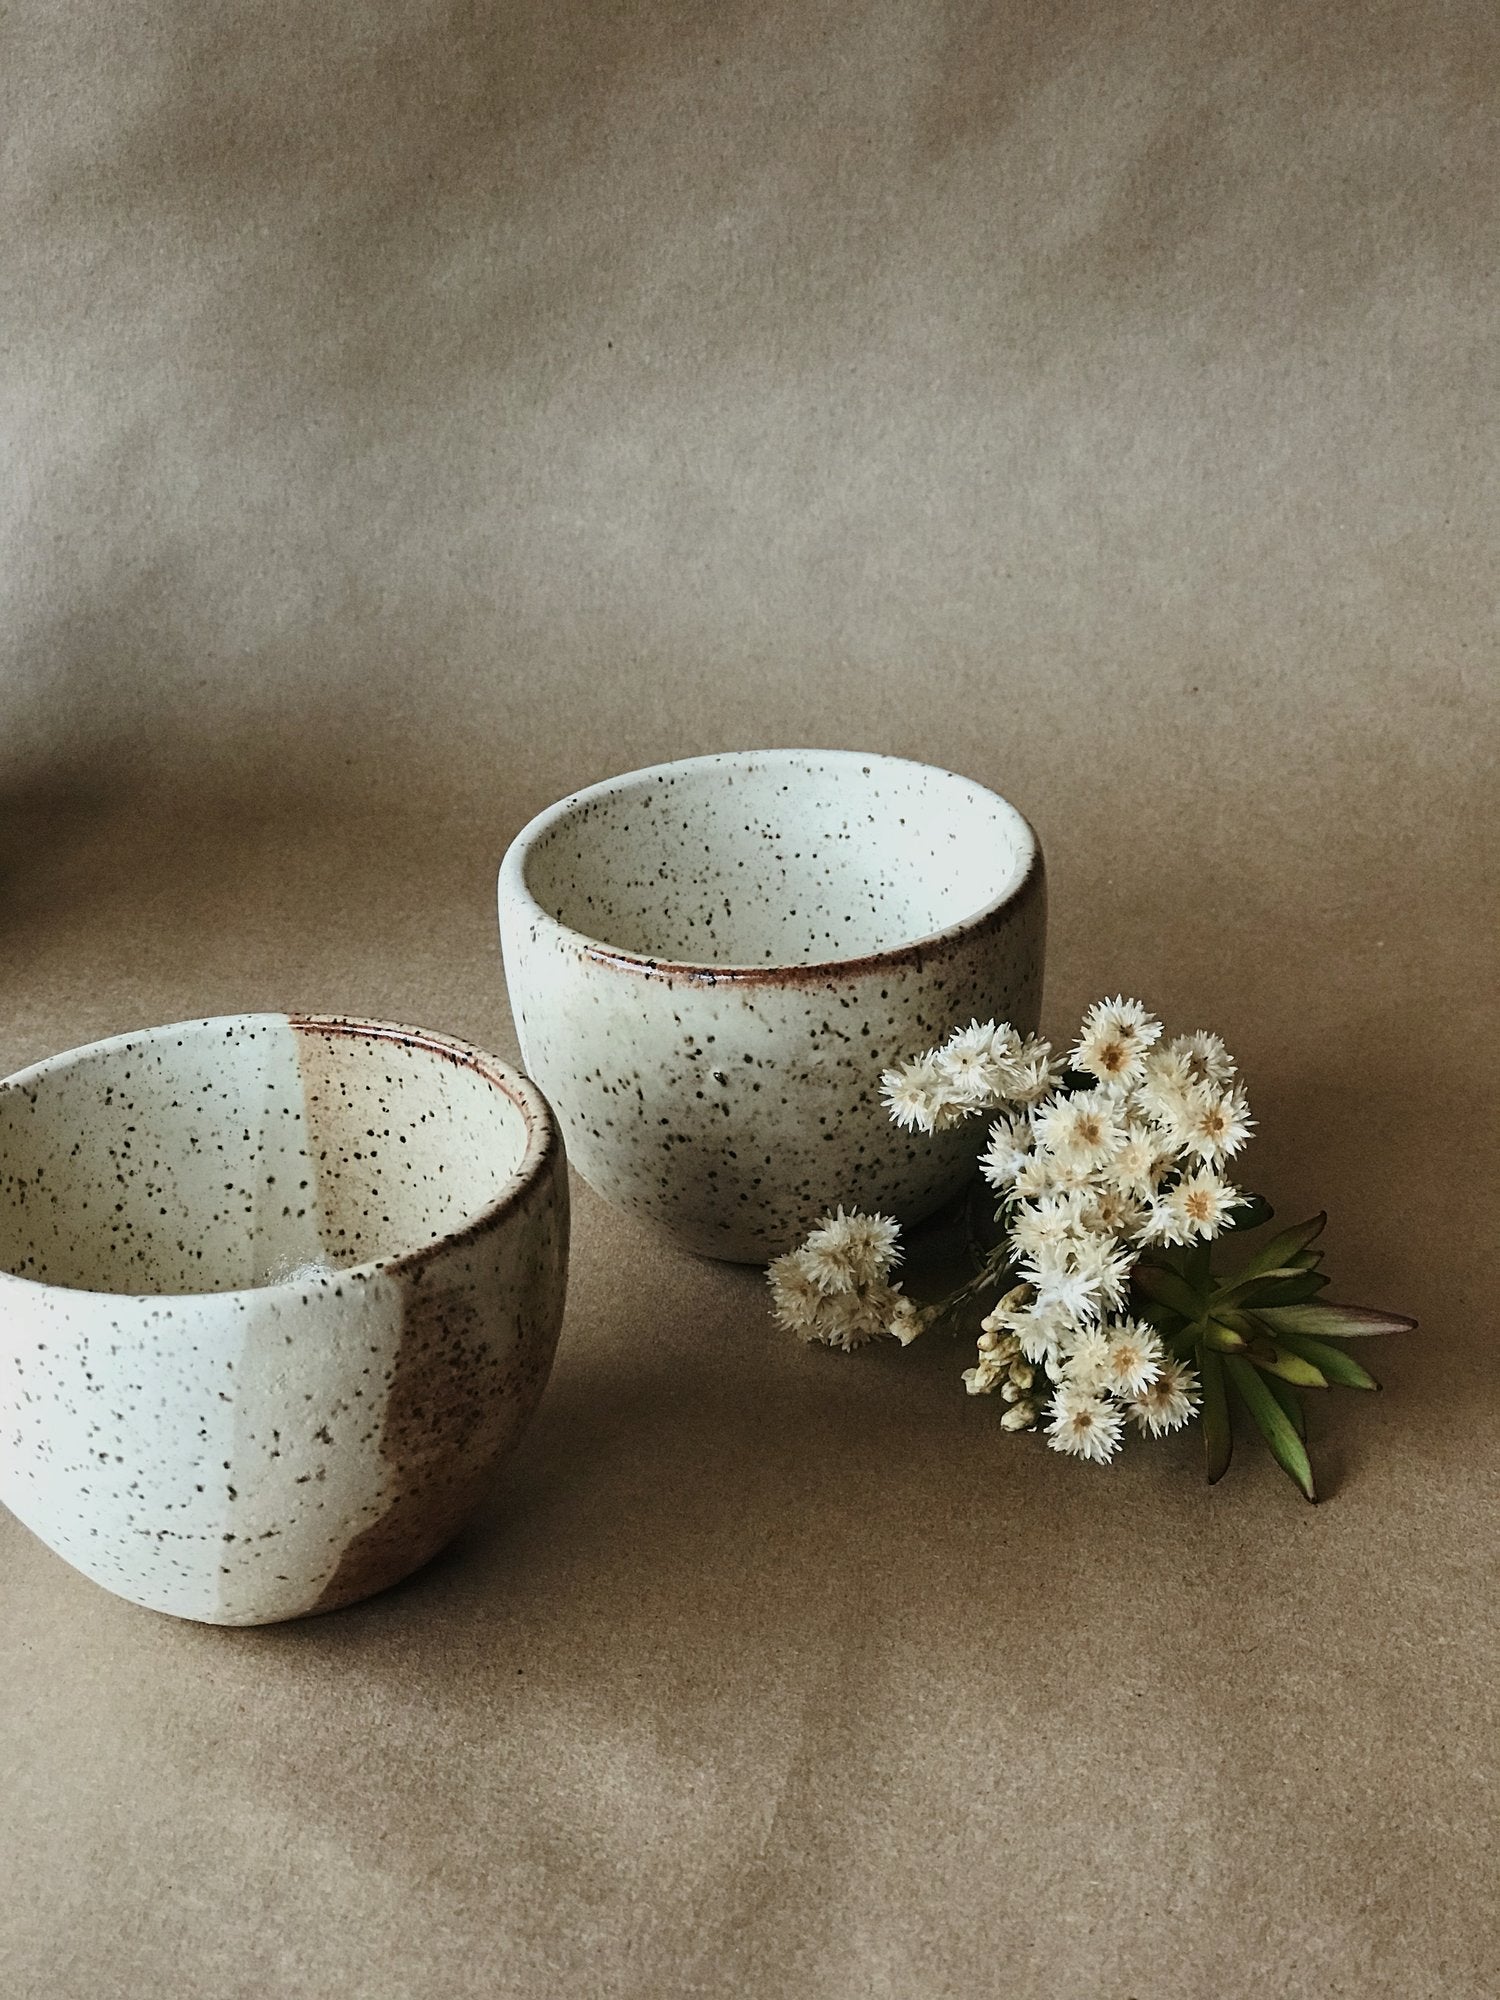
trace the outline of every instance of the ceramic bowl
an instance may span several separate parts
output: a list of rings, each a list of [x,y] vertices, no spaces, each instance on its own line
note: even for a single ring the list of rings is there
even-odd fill
[[[1007,801],[962,776],[904,760],[847,752],[772,750],[693,758],[631,773],[577,792],[536,817],[510,845],[499,874],[499,916],[505,968],[524,1060],[556,1106],[574,1165],[600,1195],[667,1228],[686,1248],[720,1258],[761,1262],[792,1245],[824,1209],[842,1200],[913,1222],[959,1192],[984,1136],[980,1124],[932,1138],[899,1131],[880,1102],[879,1073],[977,1016],[1034,1028],[1040,1003],[1045,923],[1043,860],[1031,827]]]
[[[396,1582],[433,1556],[462,1527],[531,1414],[549,1374],[564,1304],[568,1208],[563,1146],[546,1102],[534,1085],[472,1047],[415,1029],[333,1018],[259,1014],[190,1022],[119,1037],[49,1059],[0,1083],[0,1499],[56,1552],[109,1590],[152,1609],[217,1624],[261,1624],[344,1606]]]

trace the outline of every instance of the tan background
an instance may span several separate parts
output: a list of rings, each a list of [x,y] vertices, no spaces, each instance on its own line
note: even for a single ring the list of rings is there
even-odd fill
[[[1388,1392],[1314,1413],[1315,1453],[1333,1498],[1315,1512],[1249,1450],[1210,1494],[1189,1439],[1093,1473],[1015,1439],[960,1393],[952,1347],[834,1357],[777,1337],[753,1276],[683,1259],[581,1195],[572,1305],[552,1392],[493,1506],[455,1554],[388,1599],[317,1624],[241,1635],[174,1625],[111,1600],[0,1520],[0,1992],[28,1996],[891,1996],[1475,1996],[1496,1994],[1495,988],[1497,16],[1487,0],[843,4],[143,5],[34,0],[3,13],[0,1064],[186,1014],[294,1004],[415,1020],[514,1052],[492,928],[493,865],[523,818],[566,788],[650,759],[766,740],[903,750],[996,783],[1039,825],[1055,887],[1048,1014],[1060,1029],[1099,990],[1138,990],[1181,1025],[1216,1024],[1242,1056],[1263,1126],[1252,1175],[1289,1214],[1326,1201],[1340,1293],[1420,1313],[1423,1332],[1379,1352]]]

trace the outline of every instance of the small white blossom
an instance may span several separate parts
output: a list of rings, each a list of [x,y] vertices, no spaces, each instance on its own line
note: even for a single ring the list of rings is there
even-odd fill
[[[909,1345],[923,1330],[925,1322],[920,1311],[911,1299],[904,1294],[898,1294],[887,1330],[903,1347]]]
[[[899,1225],[891,1218],[840,1209],[823,1217],[802,1246],[806,1269],[821,1290],[830,1295],[880,1283],[900,1258]]]
[[[1209,1082],[1224,1087],[1231,1083],[1236,1073],[1236,1066],[1224,1043],[1217,1035],[1207,1031],[1197,1031],[1191,1034],[1175,1038],[1170,1045],[1171,1051],[1187,1063],[1190,1080],[1194,1082]]]
[[[1130,1398],[1139,1396],[1152,1386],[1160,1376],[1164,1358],[1160,1340],[1153,1328],[1132,1319],[1125,1319],[1110,1326],[1106,1354],[1100,1378],[1102,1385],[1117,1397]]]
[[[1108,1400],[1067,1382],[1056,1391],[1049,1406],[1048,1441],[1052,1449],[1098,1463],[1107,1463],[1119,1449],[1123,1428],[1123,1418]]]
[[[953,1109],[951,1085],[940,1069],[934,1052],[928,1052],[883,1073],[881,1079],[882,1094],[890,1119],[904,1130],[933,1133],[950,1117]]]
[[[767,1275],[771,1290],[773,1316],[782,1327],[803,1337],[810,1337],[810,1332],[825,1301],[825,1295],[810,1266],[804,1249],[799,1248],[775,1260],[768,1268]]]
[[[1090,1232],[1125,1237],[1133,1236],[1147,1217],[1145,1204],[1114,1186],[1105,1183],[1089,1191],[1085,1199],[1084,1216]]]
[[[1061,1075],[1065,1064],[1053,1057],[1050,1042],[1036,1036],[1027,1037],[1007,1062],[1007,1094],[1012,1101],[1022,1105],[1036,1104],[1053,1089]]]
[[[1118,1149],[1123,1139],[1117,1099],[1101,1088],[1054,1099],[1034,1116],[1037,1142],[1059,1161],[1088,1170],[1099,1168]]]
[[[1158,1437],[1175,1430],[1187,1423],[1199,1408],[1201,1399],[1198,1378],[1194,1371],[1179,1361],[1169,1360],[1163,1363],[1155,1380],[1131,1399],[1128,1406],[1130,1418],[1143,1433]]]
[[[990,1355],[981,1355],[979,1361],[973,1368],[963,1371],[961,1378],[969,1395],[990,1393],[996,1386],[1005,1380],[1005,1368]]]
[[[990,1186],[1002,1192],[1012,1183],[1025,1163],[1032,1158],[1033,1135],[1030,1118],[1023,1114],[997,1121],[992,1127],[986,1147],[980,1158],[980,1171]]]
[[[826,1298],[815,1322],[801,1335],[805,1339],[848,1351],[865,1344],[886,1332],[893,1316],[898,1295],[892,1286],[881,1284],[863,1290],[839,1293]]]
[[[1175,1232],[1163,1240],[1184,1244],[1197,1239],[1208,1240],[1220,1233],[1241,1197],[1235,1188],[1209,1169],[1201,1169],[1177,1183],[1159,1206],[1165,1206]]]
[[[1064,1366],[1064,1381],[1092,1393],[1099,1393],[1106,1385],[1110,1344],[1108,1337],[1101,1329],[1095,1328],[1075,1336]]]
[[[997,1028],[993,1021],[973,1022],[966,1028],[958,1030],[935,1053],[937,1064],[956,1097],[978,1108],[991,1108],[1011,1098],[1011,1061],[1019,1045],[1012,1028]]]
[[[1121,998],[1097,1003],[1089,1009],[1071,1058],[1073,1066],[1095,1076],[1102,1085],[1121,1088],[1131,1085],[1141,1075],[1146,1053],[1162,1036],[1162,1024],[1147,1012],[1138,1000]]]
[[[1167,1146],[1162,1132],[1150,1124],[1132,1118],[1123,1125],[1121,1142],[1100,1170],[1100,1181],[1128,1199],[1146,1200],[1155,1192],[1159,1182],[1172,1164],[1173,1154]]]
[[[1217,1166],[1240,1151],[1250,1138],[1253,1124],[1243,1090],[1223,1090],[1209,1081],[1191,1087],[1171,1132],[1177,1147],[1208,1165]]]
[[[1065,1191],[1044,1194],[1018,1208],[1010,1220],[1010,1238],[1013,1249],[1022,1258],[1044,1256],[1048,1249],[1086,1233],[1085,1215],[1093,1192]]]
[[[1191,1092],[1197,1080],[1187,1053],[1175,1044],[1153,1049],[1146,1058],[1141,1076],[1131,1090],[1129,1102],[1133,1112],[1169,1133],[1180,1123]]]
[[[1001,1419],[1001,1429],[1013,1432],[1028,1429],[1034,1426],[1039,1415],[1035,1404],[1028,1400],[1021,1400],[1005,1411]]]

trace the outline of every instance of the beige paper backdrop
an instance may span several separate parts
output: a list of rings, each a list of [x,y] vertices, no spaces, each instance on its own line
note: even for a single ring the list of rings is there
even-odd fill
[[[1289,1213],[1326,1202],[1339,1292],[1420,1313],[1423,1332],[1378,1357],[1389,1390],[1313,1416],[1329,1502],[1314,1512],[1249,1451],[1209,1494],[1189,1439],[1094,1474],[1011,1438],[960,1392],[952,1347],[841,1357],[791,1347],[767,1325],[754,1276],[681,1259],[580,1193],[573,1301],[553,1388],[493,1507],[450,1559],[390,1598],[319,1624],[249,1635],[180,1627],[114,1603],[0,1520],[0,1991],[29,1996],[891,1996],[1443,1996],[1500,1993],[1494,1902],[1496,843],[1497,15],[1484,0],[838,4],[23,5],[0,18],[0,1063],[152,1021],[269,1004],[420,1020],[514,1053],[492,929],[493,866],[526,816],[571,786],[653,758],[760,742],[845,743],[930,757],[1000,786],[1040,828],[1055,891],[1048,1012],[1059,1030],[1099,990],[1137,990],[1183,1025],[1216,1024],[1242,1056],[1262,1124],[1252,1175]]]

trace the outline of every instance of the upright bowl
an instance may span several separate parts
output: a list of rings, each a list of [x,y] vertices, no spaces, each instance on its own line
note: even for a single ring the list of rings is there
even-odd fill
[[[41,1062],[0,1085],[0,1499],[56,1552],[105,1587],[139,1604],[187,1618],[233,1625],[271,1622],[344,1606],[394,1583],[432,1557],[465,1523],[534,1409],[550,1370],[564,1306],[569,1211],[563,1147],[547,1103],[534,1085],[475,1048],[418,1029],[336,1018],[257,1014],[190,1022],[117,1037]]]
[[[695,758],[629,773],[573,794],[536,817],[512,842],[499,872],[499,917],[505,969],[525,1062],[557,1108],[573,1163],[600,1195],[666,1227],[685,1248],[721,1258],[762,1262],[792,1244],[824,1207],[840,1200],[914,1221],[955,1194],[973,1169],[977,1130],[915,1138],[890,1124],[879,1095],[880,1072],[978,1016],[1034,1028],[1040,1004],[1045,922],[1043,859],[1032,829],[1012,805],[968,778],[905,760],[851,752],[767,750]]]

